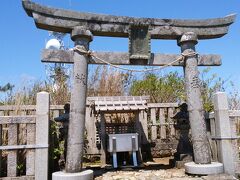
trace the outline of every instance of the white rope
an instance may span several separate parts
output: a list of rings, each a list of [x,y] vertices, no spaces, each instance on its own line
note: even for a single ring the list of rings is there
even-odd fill
[[[175,60],[171,62],[170,63],[160,67],[154,68],[149,68],[141,70],[126,68],[122,67],[118,65],[115,65],[104,60],[100,58],[93,54],[95,53],[89,50],[90,51],[88,51],[82,48],[82,46],[77,46],[72,49],[75,50],[88,56],[90,56],[112,67],[117,68],[123,70],[134,72],[147,72],[152,71],[161,70],[169,66],[171,66],[175,63],[179,61],[182,61],[186,58],[184,57],[189,57],[197,55],[197,53],[195,52],[185,53],[181,53],[181,56]]]

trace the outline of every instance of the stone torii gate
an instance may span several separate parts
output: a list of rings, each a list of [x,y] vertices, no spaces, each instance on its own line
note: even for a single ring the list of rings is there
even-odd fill
[[[42,54],[42,62],[74,63],[74,82],[71,97],[71,106],[66,168],[67,173],[74,173],[79,177],[84,177],[87,173],[80,174],[82,167],[82,162],[85,114],[88,64],[102,64],[101,58],[112,64],[119,65],[136,65],[163,66],[168,64],[180,57],[179,55],[155,54],[151,53],[150,48],[150,39],[157,39],[177,40],[177,45],[181,47],[181,52],[185,54],[183,61],[174,62],[172,66],[182,66],[184,71],[187,100],[192,136],[193,146],[195,159],[193,164],[189,165],[188,169],[188,173],[203,174],[206,167],[201,165],[207,165],[208,169],[208,173],[220,173],[222,170],[222,165],[211,163],[211,158],[203,113],[203,107],[200,95],[200,88],[198,76],[198,66],[216,66],[221,65],[221,60],[219,55],[204,55],[198,56],[195,50],[195,46],[198,42],[198,40],[207,39],[219,38],[227,34],[229,26],[234,22],[235,15],[230,15],[222,18],[199,20],[158,19],[150,18],[136,18],[120,16],[105,15],[76,12],[42,6],[27,0],[23,0],[23,6],[27,14],[34,19],[37,28],[52,31],[67,33],[71,33],[71,38],[80,51],[50,50],[44,50]],[[129,37],[129,53],[105,52],[94,52],[94,56],[90,56],[86,53],[89,49],[89,43],[93,40],[93,36],[124,37]],[[68,179],[69,175],[58,175],[54,178]],[[92,177],[88,173],[87,178]]]

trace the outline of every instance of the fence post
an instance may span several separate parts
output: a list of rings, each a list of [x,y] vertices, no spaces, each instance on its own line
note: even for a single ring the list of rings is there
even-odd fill
[[[0,178],[2,175],[2,150],[0,150]],[[0,124],[0,146],[2,146],[2,140],[3,142],[2,137],[2,124]],[[4,111],[0,111],[0,116],[4,116]]]
[[[106,164],[106,125],[104,113],[101,113],[100,116],[101,118],[100,119],[101,135],[101,165],[103,168]]]
[[[41,92],[37,94],[36,116],[36,145],[42,148],[36,149],[35,154],[35,180],[47,180],[48,178],[48,154],[49,134],[49,110],[50,106],[49,97],[49,93],[45,92]]]
[[[211,139],[210,137],[210,143],[212,150],[211,149],[212,153],[212,159],[213,161],[217,161],[218,159],[218,151],[216,141]],[[215,137],[216,136],[216,132],[215,134],[216,130],[215,123],[215,118],[211,117],[210,118],[210,135],[211,137]],[[213,114],[214,116],[214,113]]]
[[[175,134],[175,129],[173,123],[174,123],[172,118],[173,116],[173,108],[171,107],[169,108],[168,109],[168,121],[170,132],[170,136],[172,136],[170,137],[175,136],[176,132]]]
[[[35,151],[31,149],[29,149],[28,151],[27,149],[26,160],[26,175],[29,176],[34,175],[35,173],[35,165],[34,163]],[[36,128],[35,124],[27,124],[27,144],[30,145],[34,145],[35,143],[35,126]]]
[[[17,173],[17,150],[11,150],[8,152],[7,161],[7,176],[10,177],[16,177]],[[18,141],[18,124],[9,124],[8,127],[8,145],[17,145]],[[12,111],[8,113],[10,114],[9,115],[13,116],[14,112]]]
[[[166,120],[165,119],[164,108],[160,108],[159,111],[160,126],[160,139],[166,139]]]
[[[153,141],[157,139],[157,133],[156,118],[156,108],[152,108],[150,109],[151,113],[151,117],[150,115],[152,124],[151,129],[151,140],[153,140]]]
[[[85,124],[87,132],[87,136],[88,142],[87,152],[90,154],[95,154],[97,153],[96,142],[96,131],[95,120],[94,116],[91,111],[91,107],[89,106],[87,106],[86,109],[86,117]]]
[[[229,117],[229,113],[227,97],[226,93],[222,92],[216,92],[214,96],[214,106],[216,129],[215,135],[217,136],[214,138],[218,140],[217,146],[218,144],[219,154],[219,161],[223,163],[225,173],[231,174],[234,175],[235,173],[234,151],[233,149],[232,142],[232,136],[230,122]]]
[[[148,125],[147,120],[147,113],[143,110],[141,110],[139,114],[139,118],[140,126],[142,132],[141,136],[142,134],[142,138],[141,141],[142,139],[142,144],[147,144],[148,142],[148,128],[147,123]]]

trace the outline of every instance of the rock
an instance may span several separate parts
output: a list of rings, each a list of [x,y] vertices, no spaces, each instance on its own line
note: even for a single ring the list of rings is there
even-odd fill
[[[160,176],[164,174],[165,172],[165,170],[157,170],[159,171],[154,171],[153,174],[157,176]]]
[[[187,176],[186,175],[184,170],[182,169],[180,169],[177,171],[172,172],[172,177],[176,177],[179,178]]]
[[[115,180],[122,180],[123,178],[123,177],[119,175],[112,176],[112,179]]]

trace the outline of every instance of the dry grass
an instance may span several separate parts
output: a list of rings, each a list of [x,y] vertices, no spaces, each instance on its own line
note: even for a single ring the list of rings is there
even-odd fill
[[[106,66],[97,66],[95,72],[90,75],[88,82],[88,96],[119,96],[126,95],[126,91],[128,86],[129,86],[131,81],[131,77],[132,77],[130,73],[124,73],[120,71],[116,71],[116,69],[110,68]]]

